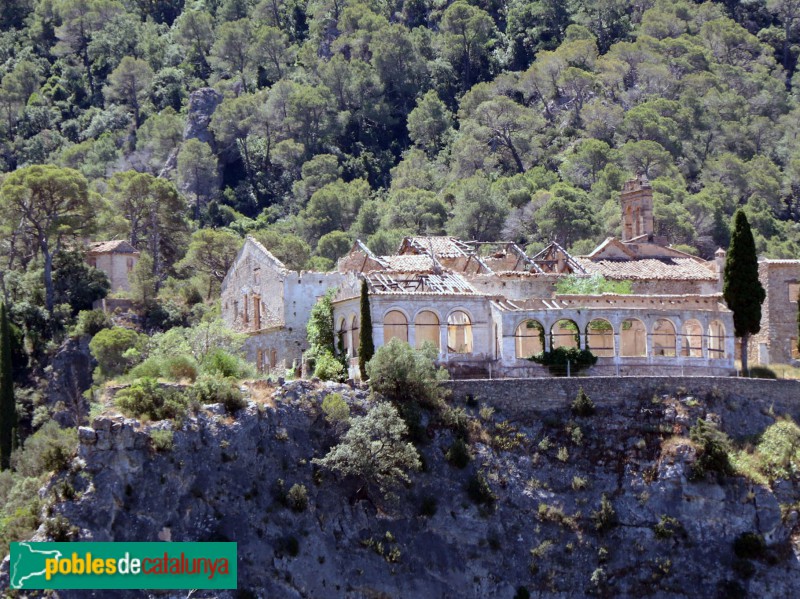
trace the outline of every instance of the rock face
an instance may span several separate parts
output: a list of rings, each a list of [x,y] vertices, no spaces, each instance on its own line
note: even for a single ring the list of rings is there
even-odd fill
[[[687,477],[697,449],[685,436],[698,417],[717,418],[725,429],[725,398],[701,400],[668,396],[635,398],[612,408],[600,406],[595,416],[574,418],[566,408],[544,411],[534,418],[509,422],[508,414],[467,406],[473,458],[464,470],[454,467],[444,457],[456,437],[451,429],[428,422],[421,449],[426,467],[392,498],[362,497],[356,483],[316,470],[310,460],[324,455],[337,438],[319,409],[326,393],[341,392],[356,415],[366,411],[367,392],[345,386],[304,381],[281,385],[267,401],[251,403],[232,418],[219,408],[199,410],[174,431],[172,449],[154,450],[150,432],[173,427],[169,422],[146,424],[119,416],[103,416],[79,430],[80,448],[70,476],[78,497],[53,508],[81,530],[79,540],[154,541],[233,540],[238,543],[239,593],[196,593],[194,597],[513,597],[522,586],[534,597],[572,596],[665,597],[800,596],[800,566],[791,539],[798,532],[796,512],[780,508],[798,501],[797,482],[783,481],[772,491],[735,476],[692,481]],[[762,534],[768,545],[765,554],[752,560],[735,556],[734,540],[743,533]],[[285,505],[286,491],[297,483],[308,490],[308,508],[297,513]],[[479,473],[496,499],[475,503],[481,494],[466,491]],[[60,597],[88,597],[89,591],[61,591]],[[747,418],[748,405],[739,405],[736,418]],[[603,495],[613,508],[602,516]]]
[[[214,136],[208,128],[210,123],[211,118],[218,105],[222,102],[223,98],[222,94],[211,88],[201,88],[191,93],[189,100],[186,123],[183,136],[185,140],[196,138],[201,141],[210,144],[213,148],[214,140]]]
[[[93,358],[89,349],[89,337],[85,336],[78,339],[69,339],[60,349],[53,359],[51,373],[49,377],[46,396],[52,417],[65,427],[74,427],[85,423],[89,410],[89,401],[82,395],[92,384],[92,373],[96,363]]]

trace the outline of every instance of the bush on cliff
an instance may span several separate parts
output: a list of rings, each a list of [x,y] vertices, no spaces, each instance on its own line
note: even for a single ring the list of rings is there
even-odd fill
[[[344,475],[354,477],[362,481],[362,488],[372,488],[384,495],[400,482],[410,482],[408,471],[419,470],[421,466],[419,455],[413,445],[404,440],[408,429],[394,406],[386,402],[380,402],[372,406],[365,416],[351,417],[351,425],[341,443],[333,447],[325,457],[314,459],[313,463]]]
[[[180,388],[161,385],[153,378],[143,378],[136,381],[126,388],[119,391],[116,396],[115,401],[118,408],[125,414],[132,417],[145,418],[151,420],[180,419],[186,414],[189,403],[187,394]]]
[[[409,401],[428,407],[438,407],[446,395],[439,382],[449,379],[447,372],[435,366],[436,350],[432,345],[426,345],[421,349],[414,349],[407,343],[394,338],[378,349],[370,362],[366,366],[370,387],[375,392],[398,404]]]
[[[704,478],[707,473],[712,472],[722,475],[729,475],[734,472],[729,457],[732,451],[732,446],[729,437],[712,422],[698,418],[696,425],[690,429],[690,438],[695,444],[697,448],[697,458],[691,469],[690,478],[696,480]]]

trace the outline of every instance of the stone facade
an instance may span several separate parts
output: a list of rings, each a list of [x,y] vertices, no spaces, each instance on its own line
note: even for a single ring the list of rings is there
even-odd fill
[[[129,276],[138,261],[140,253],[126,241],[109,241],[105,242],[95,242],[90,245],[86,255],[86,260],[88,264],[105,273],[108,277],[111,284],[110,293],[126,292],[130,290]]]
[[[759,278],[767,293],[767,297],[762,307],[761,331],[750,338],[748,352],[751,361],[759,364],[781,363],[786,364],[798,359],[797,343],[798,335],[798,291],[800,287],[800,260],[760,260],[759,265]]]
[[[296,368],[301,364],[302,354],[307,348],[306,325],[311,308],[326,291],[339,285],[344,277],[338,273],[299,272],[290,270],[259,243],[248,237],[222,284],[221,299],[223,321],[234,330],[250,334],[245,346],[249,359],[262,371]]]
[[[530,257],[514,243],[462,241],[451,237],[407,237],[394,255],[377,256],[358,240],[332,273],[291,273],[256,241],[248,240],[223,284],[223,316],[232,327],[252,333],[247,350],[260,369],[298,365],[305,345],[305,325],[314,302],[329,288],[339,287],[335,303],[335,327],[340,349],[351,359],[351,375],[356,372],[360,312],[359,303],[361,280],[367,279],[370,292],[374,341],[377,348],[395,336],[418,346],[424,339],[438,348],[440,361],[456,376],[548,376],[548,371],[524,358],[563,345],[591,350],[599,359],[591,372],[612,375],[669,373],[674,375],[727,374],[733,371],[735,356],[732,315],[721,299],[721,276],[726,254],[721,248],[710,262],[675,249],[654,235],[651,186],[644,176],[626,182],[620,199],[625,232],[622,239],[607,238],[590,255],[573,257],[555,242]],[[762,264],[762,274],[768,294],[761,334],[752,340],[752,354],[762,363],[790,361],[792,339],[796,339],[796,301],[788,300],[800,279],[800,261],[769,261]],[[598,276],[631,283],[632,295],[560,296],[555,287],[564,276]]]

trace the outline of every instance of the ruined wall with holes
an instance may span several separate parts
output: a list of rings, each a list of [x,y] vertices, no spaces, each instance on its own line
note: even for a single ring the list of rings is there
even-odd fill
[[[307,349],[306,326],[312,308],[318,299],[329,289],[341,284],[345,276],[336,272],[322,273],[302,271],[298,272],[289,270],[258,243],[248,238],[223,282],[221,298],[222,304],[222,318],[227,325],[238,331],[251,334],[245,345],[248,359],[264,370],[268,368],[290,368],[301,363],[303,350]]]
[[[798,356],[796,346],[798,336],[798,289],[800,289],[800,260],[764,260],[759,263],[759,278],[767,293],[766,299],[762,306],[761,331],[749,339],[748,354],[750,363],[768,364],[773,363],[789,363]]]

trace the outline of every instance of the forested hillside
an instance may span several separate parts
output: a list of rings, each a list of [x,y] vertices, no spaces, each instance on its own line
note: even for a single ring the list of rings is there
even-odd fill
[[[640,0],[500,1],[192,0],[6,0],[0,19],[0,171],[0,245],[3,294],[11,303],[52,306],[67,302],[76,310],[67,276],[86,276],[69,258],[70,238],[127,238],[144,253],[134,281],[139,300],[181,292],[186,300],[211,299],[244,234],[253,234],[292,268],[328,269],[357,237],[381,254],[393,250],[404,233],[451,234],[467,239],[511,239],[534,250],[552,238],[578,254],[619,229],[618,190],[629,175],[643,171],[654,184],[658,232],[675,244],[706,257],[727,244],[730,215],[744,205],[763,255],[795,258],[800,252],[800,116],[795,69],[800,40],[800,1],[760,0],[703,3]],[[199,140],[186,128],[189,100],[195,90],[211,87],[203,93],[220,102]],[[42,204],[39,224],[15,201],[36,188]],[[63,269],[60,301],[57,286],[34,269]]]

